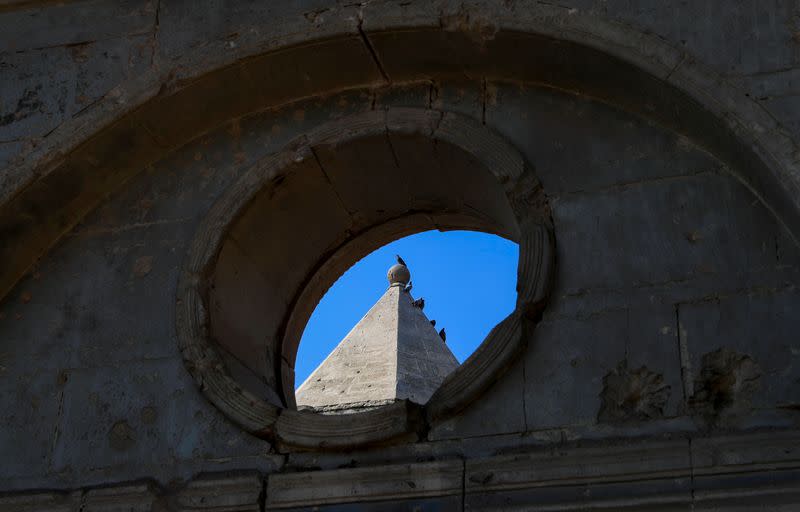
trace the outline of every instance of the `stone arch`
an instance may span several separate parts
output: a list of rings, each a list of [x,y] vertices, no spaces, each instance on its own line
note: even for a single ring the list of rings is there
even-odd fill
[[[553,239],[545,195],[531,168],[511,146],[478,123],[455,113],[418,109],[391,109],[352,116],[325,124],[254,166],[218,201],[200,227],[190,249],[179,288],[178,336],[185,363],[207,398],[240,426],[257,435],[276,439],[285,446],[343,448],[403,438],[457,412],[478,397],[508,366],[523,347],[522,324],[535,322],[547,298],[554,262]],[[344,270],[371,251],[403,235],[430,229],[479,229],[520,241],[517,309],[496,327],[471,357],[449,376],[423,409],[408,401],[353,415],[329,416],[293,410],[294,359],[304,325],[322,295]],[[269,397],[258,397],[230,375],[215,348],[217,342],[228,351],[253,357],[252,370],[263,375],[273,390]],[[263,306],[242,317],[249,303]]]
[[[199,52],[184,58],[181,78],[152,72],[118,88],[80,116],[58,128],[19,166],[12,168],[4,180],[0,200],[0,231],[7,242],[0,250],[0,293],[6,294],[39,257],[101,200],[142,168],[200,134],[228,120],[302,98],[352,88],[377,86],[410,80],[434,80],[451,77],[486,78],[534,83],[587,95],[656,121],[684,134],[722,159],[797,237],[800,181],[796,166],[797,148],[772,117],[727,81],[657,37],[569,9],[549,5],[520,3],[517,7],[431,12],[405,18],[379,6],[358,14],[358,24],[341,21],[319,28],[320,39],[293,46],[297,37],[285,36],[272,43],[211,55]]]

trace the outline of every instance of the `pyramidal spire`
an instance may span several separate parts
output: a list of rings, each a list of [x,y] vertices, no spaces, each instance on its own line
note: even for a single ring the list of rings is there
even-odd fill
[[[299,408],[309,407],[324,412],[355,410],[381,405],[404,399],[421,404],[425,403],[449,373],[460,365],[423,311],[425,300],[412,298],[410,270],[398,255],[398,262],[388,270],[389,288],[376,303],[296,391],[296,401]]]

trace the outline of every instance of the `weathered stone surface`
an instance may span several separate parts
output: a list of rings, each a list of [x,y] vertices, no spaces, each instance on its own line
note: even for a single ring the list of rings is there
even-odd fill
[[[0,496],[0,506],[4,511],[11,512],[38,512],[42,511],[63,512],[73,512],[79,509],[81,500],[80,492],[67,493],[51,492],[43,492],[39,493],[19,494],[12,494]]]
[[[466,80],[462,82],[455,81],[445,84],[433,82],[433,87],[431,91],[431,103],[432,107],[443,111],[456,112],[477,120],[484,121],[484,116],[487,94],[485,83]]]
[[[598,505],[608,500],[620,507],[645,501],[648,495],[670,496],[671,500],[687,503],[691,500],[691,466],[688,443],[683,440],[635,447],[623,446],[600,448],[562,449],[556,454],[547,451],[467,461],[465,473],[465,504],[467,509],[476,510],[518,506],[533,503],[543,506],[560,504],[566,510],[579,510]],[[614,475],[635,476],[637,483],[627,482],[624,486],[616,484]]]
[[[148,477],[167,480],[178,477],[186,478],[199,470],[220,470],[237,467],[271,465],[269,460],[257,461],[269,448],[268,444],[243,432],[227,421],[209,404],[201,400],[180,360],[172,358],[141,361],[135,365],[68,371],[57,437],[54,441],[52,468],[63,482],[79,480],[94,486],[107,481]],[[163,454],[155,459],[151,455],[156,453]]]
[[[27,488],[26,479],[39,476],[51,468],[52,447],[59,433],[65,374],[61,374],[56,370],[35,370],[16,367],[16,361],[4,359],[0,363],[0,376],[5,386],[0,395],[0,402],[3,407],[3,427],[0,431],[0,446],[5,447],[8,461],[0,467],[0,479],[5,482],[7,488]],[[13,447],[22,447],[26,449],[12,451]]]
[[[768,268],[775,265],[774,238],[777,228],[762,208],[746,199],[748,192],[731,178],[715,174],[704,175],[663,181],[652,181],[620,189],[610,189],[593,195],[562,197],[553,208],[554,223],[559,234],[559,269],[573,269],[562,273],[564,290],[574,294],[584,289],[644,286],[670,282],[679,283],[703,274],[738,275],[743,269]],[[584,259],[584,254],[605,254],[602,259]],[[743,208],[730,208],[735,203]]]
[[[670,392],[670,387],[664,384],[663,376],[653,372],[644,366],[637,369],[629,368],[627,361],[621,361],[617,367],[605,376],[603,380],[604,386],[601,394],[602,404],[598,414],[598,422],[613,422],[639,421],[662,418]]]
[[[624,2],[598,2],[594,0],[579,0],[567,2],[570,7],[582,8],[599,15],[607,15],[628,23],[648,27],[657,34],[688,50],[700,60],[718,68],[720,72],[734,75],[766,72],[795,66],[800,63],[798,56],[792,49],[795,26],[791,23],[779,23],[778,19],[785,19],[792,7],[778,0],[763,2],[756,0],[739,0],[732,3],[721,0],[715,0],[699,4],[685,4],[677,0],[637,6],[632,8]],[[704,27],[700,20],[714,20],[714,30]]]
[[[110,365],[124,361],[175,356],[178,352],[169,340],[174,340],[174,328],[159,322],[144,322],[145,318],[174,318],[173,313],[180,256],[175,249],[184,245],[190,233],[185,224],[179,222],[146,230],[138,226],[80,231],[58,249],[56,258],[40,265],[22,289],[25,299],[2,307],[6,314],[0,321],[11,351],[19,358],[34,357],[39,367],[60,369]],[[126,294],[118,294],[119,287],[124,287]],[[108,351],[109,344],[113,344],[116,350]]]
[[[399,512],[408,510],[415,511],[422,511],[459,510],[463,501],[460,496],[446,496],[444,497],[430,497],[403,499],[397,498],[384,501],[374,501],[362,503],[351,503],[324,505],[316,505],[275,509],[291,512],[348,512],[352,511],[359,512]]]
[[[694,393],[690,399],[690,405],[696,414],[700,415],[709,423],[713,425],[723,421],[729,421],[733,417],[748,413],[752,405],[752,399],[759,389],[762,372],[756,362],[748,356],[737,353],[728,349],[720,349],[703,355],[694,386]]]
[[[90,512],[148,512],[154,509],[156,498],[156,491],[152,485],[146,483],[137,485],[126,485],[88,490],[83,497],[81,509]]]
[[[286,452],[301,450],[350,450],[356,447],[368,447],[413,442],[420,438],[419,433],[423,428],[420,406],[405,400],[396,400],[391,402],[381,401],[357,404],[361,410],[356,412],[325,414],[303,410],[286,409],[282,411],[274,427],[279,449]]]
[[[241,47],[245,48],[270,44],[264,41],[265,32],[271,36],[301,42],[319,34],[342,33],[353,33],[357,32],[358,10],[356,5],[335,4],[322,0],[312,0],[297,4],[275,2],[268,5],[257,5],[243,4],[224,7],[212,1],[198,3],[179,1],[162,3],[159,15],[160,29],[158,50],[167,61],[174,60],[202,45],[206,45],[206,53],[230,52]]]
[[[527,427],[532,430],[570,425],[586,425],[594,423],[600,404],[600,393],[603,387],[603,377],[625,357],[627,334],[627,313],[619,310],[598,313],[585,318],[558,319],[542,321],[528,341],[528,348],[525,357],[525,396]],[[602,340],[602,351],[596,347],[597,340]]]
[[[0,87],[3,100],[0,118],[0,141],[42,137],[59,125],[74,116],[78,116],[87,108],[107,94],[119,83],[137,76],[150,66],[152,54],[151,37],[138,35],[127,39],[85,40],[69,46],[46,46],[21,52],[0,53],[0,67],[6,76],[13,79],[4,80]],[[32,69],[41,70],[32,74]]]
[[[461,461],[453,460],[383,467],[379,472],[371,468],[359,468],[296,474],[271,475],[268,480],[267,507],[278,509],[301,509],[305,507],[333,504],[352,503],[356,504],[366,502],[457,495],[461,492],[462,486],[463,466]]]
[[[275,367],[275,353],[262,349],[266,338],[274,337],[288,305],[280,295],[273,292],[277,285],[263,274],[250,256],[242,251],[239,244],[229,243],[220,252],[212,280],[213,286],[209,301],[210,318],[213,340],[223,340],[222,347],[244,365],[257,375],[266,375],[267,383],[275,387],[277,380],[272,369]],[[253,292],[244,294],[239,284],[243,279],[254,284]],[[275,405],[281,404],[279,399]]]
[[[519,361],[508,370],[506,374],[475,401],[470,404],[458,415],[440,422],[434,422],[428,436],[430,440],[456,439],[483,435],[488,432],[499,434],[522,432],[526,431],[526,406],[524,399],[525,374],[522,361]]]
[[[765,290],[750,294],[739,294],[680,305],[681,334],[688,351],[689,374],[693,384],[692,393],[702,411],[721,413],[732,407],[739,417],[747,410],[782,408],[789,413],[797,402],[798,393],[797,350],[795,312],[798,302],[798,293],[791,287],[783,290]]]
[[[18,140],[14,140],[12,141],[0,141],[0,168],[4,168],[9,167],[18,163],[22,160],[27,152],[32,148],[32,143]]]
[[[502,134],[522,152],[536,168],[537,175],[550,196],[560,196],[582,193],[587,194],[617,189],[625,190],[647,181],[716,171],[721,166],[714,158],[696,147],[690,140],[662,130],[645,120],[634,118],[625,113],[585,97],[567,95],[561,92],[541,88],[509,85],[489,82],[488,87],[486,123]]]
[[[431,424],[460,412],[494,384],[496,378],[504,373],[518,358],[524,347],[523,336],[523,326],[525,321],[519,312],[514,312],[499,323],[488,333],[486,338],[462,364],[448,376],[426,406],[426,416]]]
[[[0,15],[0,25],[6,29],[0,37],[0,48],[5,51],[16,52],[32,49],[52,47],[67,47],[111,39],[125,40],[155,29],[157,15],[155,5],[147,0],[126,0],[115,2],[104,0],[93,0],[80,5],[56,4],[43,9],[24,4],[16,8],[5,9]]]
[[[186,251],[183,235],[242,169],[343,110],[426,101],[465,113],[503,135],[531,161],[554,202],[559,267],[553,306],[545,312],[545,344],[537,332],[524,359],[525,401],[532,433],[491,436],[503,420],[472,437],[378,449],[356,455],[364,475],[387,474],[380,466],[451,455],[467,457],[503,449],[524,460],[513,490],[494,492],[488,480],[477,494],[411,498],[405,501],[298,505],[342,510],[400,506],[448,509],[537,505],[558,508],[741,510],[798,508],[796,439],[774,429],[796,425],[798,393],[794,344],[798,250],[767,211],[776,211],[796,233],[797,182],[797,23],[793,2],[749,0],[633,2],[588,0],[491,2],[371,2],[367,5],[337,5],[323,1],[262,5],[93,0],[77,2],[5,2],[0,9],[0,59],[9,78],[0,87],[0,163],[0,198],[24,191],[24,199],[5,210],[2,240],[4,292],[38,260],[36,269],[0,303],[0,413],[8,419],[0,435],[2,489],[82,489],[71,494],[42,493],[0,498],[0,508],[12,510],[79,510],[81,499],[104,495],[92,483],[131,488],[130,479],[156,474],[166,483],[208,467],[277,469],[260,447],[226,446],[228,420],[196,411],[214,411],[184,378],[186,395],[176,399],[162,378],[146,383],[151,368],[186,377],[174,356],[174,273]],[[540,442],[559,460],[560,440],[664,436],[667,432],[691,438],[693,489],[672,478],[552,487],[530,471],[558,468],[552,459],[527,459],[521,452]],[[680,402],[694,398],[715,401],[701,370],[705,367],[760,368],[759,387],[750,393],[742,422],[723,421],[725,429],[769,427],[761,437],[727,443],[695,437]],[[603,378],[623,360],[663,376],[671,391],[663,419],[616,426],[594,424]],[[602,457],[572,453],[582,470],[605,469],[614,479],[629,438]],[[215,123],[318,93],[333,95],[310,110],[294,104],[216,129]],[[369,88],[410,77],[425,80],[413,98],[387,87],[378,98]],[[106,389],[120,402],[108,402],[113,419],[93,410],[88,397]],[[192,424],[185,436],[162,443],[140,437],[149,428],[167,432]],[[671,467],[651,445],[640,458],[648,469]],[[150,117],[133,117],[92,138],[122,115],[143,105]],[[735,184],[714,156],[743,176],[756,195]],[[327,464],[350,464],[346,454],[316,455]],[[73,469],[45,460],[54,445],[59,458],[76,463]],[[494,389],[514,388],[519,375],[513,369]],[[88,144],[60,168],[61,156],[86,140]],[[102,218],[84,214],[103,201]],[[341,87],[366,86],[365,90],[339,95]],[[125,490],[120,490],[110,503],[126,504]],[[622,469],[646,479],[635,464]],[[519,82],[534,79],[549,92]],[[280,48],[279,59],[259,54]],[[91,414],[104,429],[93,431]],[[188,96],[169,97],[183,87]],[[299,42],[302,52],[284,50]],[[148,163],[162,162],[136,176]]]
[[[202,475],[192,481],[173,498],[175,509],[181,512],[190,511],[258,512],[262,507],[265,483],[258,473],[246,473],[224,477],[217,474]]]

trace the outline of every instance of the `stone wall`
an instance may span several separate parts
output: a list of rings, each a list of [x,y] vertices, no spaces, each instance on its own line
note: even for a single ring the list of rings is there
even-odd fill
[[[0,449],[5,463],[0,466],[0,509],[107,510],[127,500],[137,510],[305,508],[323,504],[329,510],[402,506],[430,509],[499,508],[527,503],[645,508],[649,502],[684,510],[748,509],[750,499],[787,507],[797,502],[797,433],[800,405],[800,348],[796,335],[800,262],[795,224],[746,171],[749,166],[715,150],[712,126],[705,141],[621,102],[542,84],[474,75],[395,83],[390,60],[377,57],[375,84],[325,91],[325,80],[310,71],[312,87],[265,109],[226,119],[174,147],[156,125],[150,152],[158,157],[113,182],[64,179],[47,190],[96,190],[99,204],[64,202],[81,216],[56,213],[40,232],[64,235],[32,238],[28,269],[0,302]],[[250,166],[321,123],[358,112],[405,106],[457,112],[480,121],[514,145],[535,169],[550,202],[557,248],[557,273],[551,299],[535,331],[526,333],[525,354],[484,396],[457,416],[436,425],[417,442],[348,453],[286,453],[236,427],[203,397],[184,366],[175,335],[177,282],[189,242],[214,201]],[[491,41],[493,27],[515,17],[556,34],[585,27],[586,43],[647,61],[661,50],[650,38],[681,55],[664,80],[700,65],[718,81],[702,85],[710,96],[738,94],[735,106],[758,112],[748,119],[732,107],[726,115],[771,151],[764,159],[781,161],[785,189],[792,192],[797,139],[800,13],[790,2],[561,2],[559,6],[509,2],[497,6],[419,2],[298,5],[274,2],[267,6],[88,0],[63,3],[6,3],[0,7],[0,69],[5,69],[0,98],[0,179],[4,209],[20,190],[41,199],[31,216],[47,219],[52,196],[37,196],[36,180],[76,145],[155,94],[167,95],[201,73],[267,50],[339,34],[354,34],[369,58],[370,31],[393,26],[441,26]],[[7,254],[17,225],[4,221],[0,238]],[[124,144],[93,153],[99,159],[127,156]],[[195,104],[191,116],[214,116],[213,105]],[[239,95],[235,80],[219,93]],[[752,123],[762,114],[772,120],[769,126]],[[7,262],[22,262],[16,251]]]

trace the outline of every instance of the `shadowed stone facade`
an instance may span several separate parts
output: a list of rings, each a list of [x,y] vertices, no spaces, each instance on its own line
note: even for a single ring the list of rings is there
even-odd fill
[[[800,371],[798,342],[800,203],[800,29],[795,4],[776,0],[488,2],[217,2],[72,0],[7,2],[0,5],[0,345],[0,510],[509,510],[796,510],[800,501]],[[389,240],[426,229],[480,229],[520,243],[519,306],[423,405],[404,400],[356,414],[326,415],[296,409],[293,371],[299,334],[323,291],[354,262]]]

